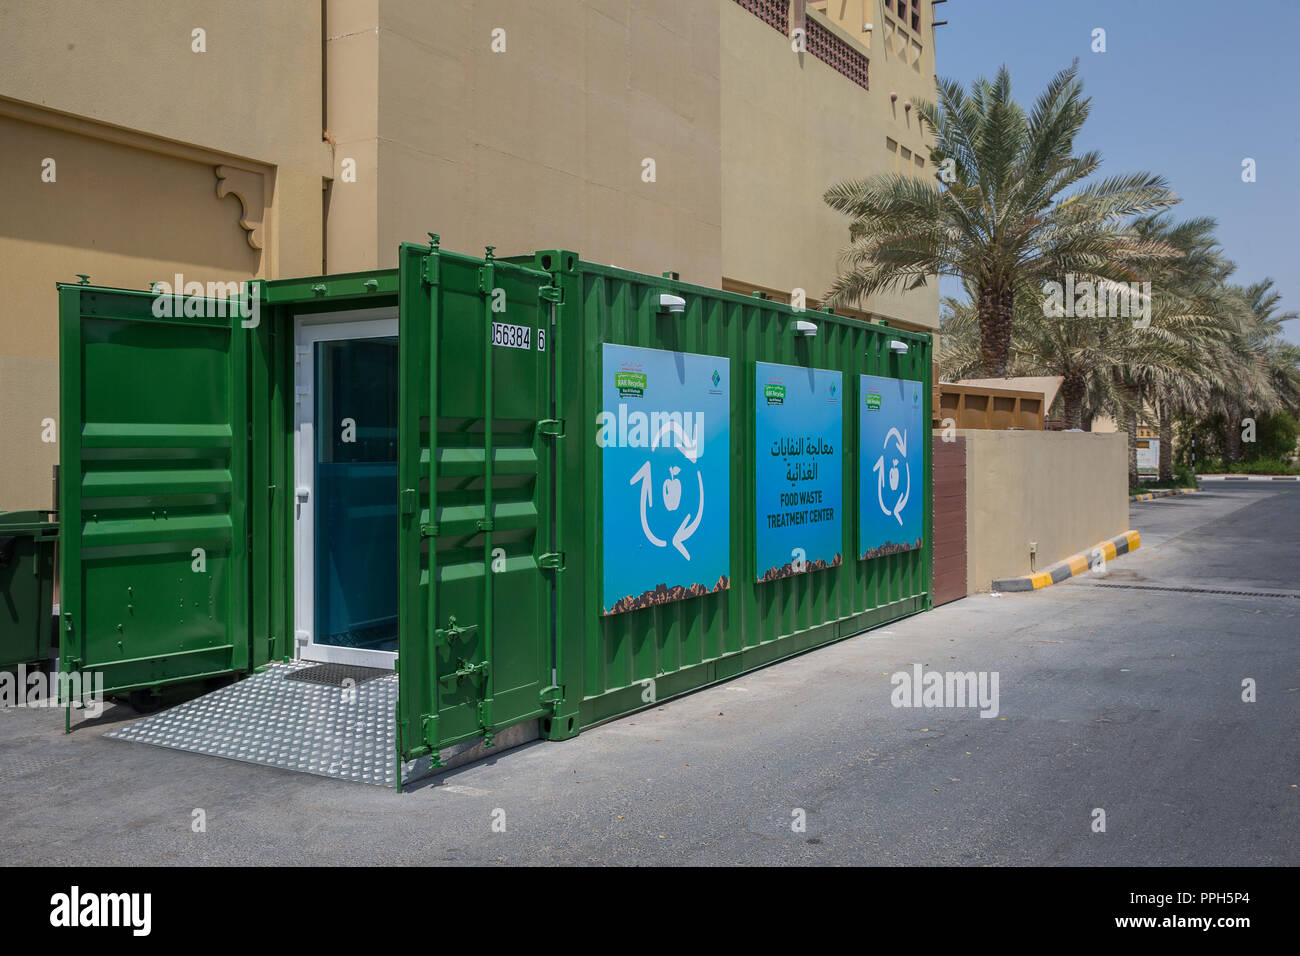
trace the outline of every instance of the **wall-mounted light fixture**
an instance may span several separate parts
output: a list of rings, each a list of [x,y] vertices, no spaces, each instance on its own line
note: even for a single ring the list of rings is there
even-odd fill
[[[670,293],[660,293],[658,301],[659,307],[658,312],[677,313],[684,313],[686,303],[684,298]]]
[[[816,337],[818,327],[816,323],[804,320],[797,320],[795,326],[795,333],[797,336]]]
[[[890,340],[889,347],[892,352],[896,354],[907,354],[909,350],[909,346],[906,343],[899,340]]]

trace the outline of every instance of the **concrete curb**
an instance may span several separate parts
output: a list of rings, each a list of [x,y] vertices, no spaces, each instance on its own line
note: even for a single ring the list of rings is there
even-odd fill
[[[1099,549],[1106,561],[1112,560],[1121,555],[1137,550],[1140,546],[1140,536],[1137,530],[1129,530],[1119,536],[1102,542],[1087,551],[1075,554],[1051,566],[1045,571],[1026,576],[994,580],[992,584],[992,591],[1007,592],[1030,591],[1049,586],[1084,572],[1090,567],[1089,556]]]
[[[1197,481],[1295,481],[1300,480],[1300,476],[1291,475],[1287,476],[1243,475],[1197,475]]]
[[[1128,498],[1131,502],[1152,500],[1158,498],[1190,494],[1199,492],[1202,489],[1181,488],[1176,489],[1164,489],[1136,495],[1132,495]]]

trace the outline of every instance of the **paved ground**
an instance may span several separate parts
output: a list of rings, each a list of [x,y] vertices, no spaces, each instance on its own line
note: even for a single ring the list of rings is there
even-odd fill
[[[96,864],[474,863],[1259,864],[1300,865],[1300,600],[1113,588],[1106,583],[1300,593],[1300,489],[1244,485],[1131,505],[1143,549],[1112,563],[1106,580],[1090,574],[1035,593],[974,597],[601,727],[565,743],[535,743],[449,774],[402,796],[382,789],[106,739],[100,734],[134,716],[120,707],[65,739],[59,711],[0,710],[0,862]],[[915,662],[929,669],[999,672],[1000,714],[987,720],[972,710],[895,709],[888,675]],[[1258,703],[1241,702],[1241,681],[1258,682]],[[807,832],[790,830],[795,807],[807,812]],[[1106,812],[1106,833],[1090,832],[1095,807]],[[206,811],[206,833],[190,830],[195,808]],[[505,832],[493,832],[494,811],[504,811]]]

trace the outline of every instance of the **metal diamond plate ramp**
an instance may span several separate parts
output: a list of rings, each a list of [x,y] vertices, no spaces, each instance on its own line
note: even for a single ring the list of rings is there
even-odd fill
[[[298,669],[315,666],[312,662],[273,663],[267,670],[104,735],[108,737],[388,787],[397,786],[395,708],[398,692],[397,677],[392,674],[347,687],[284,679]],[[428,773],[427,760],[403,764],[404,783]]]

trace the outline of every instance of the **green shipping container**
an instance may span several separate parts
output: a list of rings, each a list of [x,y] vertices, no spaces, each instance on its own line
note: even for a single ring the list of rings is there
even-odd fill
[[[254,296],[236,311],[227,299],[61,285],[63,625],[68,667],[102,673],[109,693],[250,670],[287,656],[398,669],[398,751],[406,761],[531,720],[550,739],[930,607],[930,336],[584,262],[564,249],[502,259],[452,254],[433,243],[401,245],[397,270],[253,283]]]

